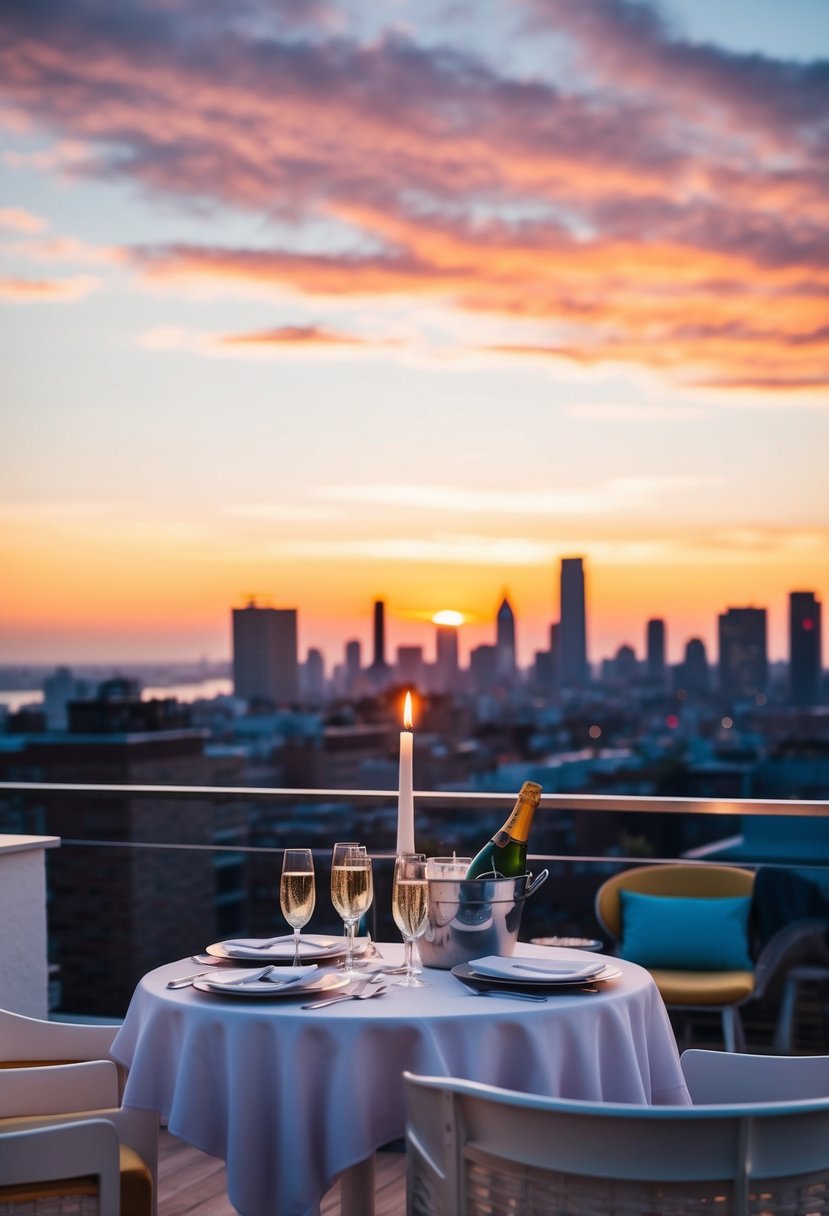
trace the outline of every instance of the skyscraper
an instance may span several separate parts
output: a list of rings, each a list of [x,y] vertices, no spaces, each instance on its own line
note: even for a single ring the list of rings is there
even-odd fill
[[[719,629],[719,683],[721,695],[728,701],[748,699],[766,691],[768,671],[766,621],[766,610],[752,607],[740,608],[730,608],[718,617]]]
[[[245,607],[232,610],[233,640],[233,671],[235,695],[246,699],[262,699],[277,704],[295,704],[299,695],[299,671],[297,637],[297,610],[291,609],[259,608],[252,599]]]
[[[375,691],[381,691],[390,682],[392,671],[386,659],[385,610],[385,603],[381,600],[376,600],[373,607],[373,659],[368,671],[371,684]]]
[[[496,616],[496,668],[498,680],[507,684],[514,683],[516,672],[516,647],[515,618],[511,607],[505,594]]]
[[[373,655],[372,668],[386,667],[385,648],[385,606],[384,601],[375,601],[373,608]]]
[[[559,681],[562,688],[581,688],[589,683],[589,670],[587,656],[586,603],[583,559],[579,557],[562,558],[560,576],[560,618],[558,636],[559,651],[558,658]]]
[[[488,692],[493,689],[496,681],[496,646],[489,644],[482,644],[470,650],[469,674],[471,686],[475,692]]]
[[[397,648],[397,656],[396,669],[397,679],[409,689],[422,689],[425,683],[424,678],[424,668],[423,647],[414,645],[404,645]]]
[[[703,641],[698,638],[691,638],[686,645],[684,660],[677,674],[679,684],[690,696],[704,696],[709,692],[710,680],[706,649]]]
[[[648,680],[652,685],[661,687],[665,684],[666,672],[666,637],[664,620],[658,619],[651,619],[647,622],[646,631],[646,667]]]
[[[325,699],[325,670],[323,653],[317,648],[309,648],[301,676],[303,699],[307,704],[316,705],[321,705]]]
[[[458,643],[458,630],[456,626],[450,625],[438,625],[436,629],[436,646],[435,685],[436,691],[445,693],[458,691],[460,682],[459,650]]]
[[[791,705],[798,707],[809,707],[819,703],[822,671],[821,606],[814,593],[809,591],[790,592],[789,603],[789,698]]]

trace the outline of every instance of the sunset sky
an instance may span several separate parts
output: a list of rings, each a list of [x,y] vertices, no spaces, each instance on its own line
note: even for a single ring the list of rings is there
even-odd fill
[[[255,593],[263,603],[300,609],[300,647],[322,646],[333,663],[351,636],[369,642],[372,600],[387,601],[389,645],[422,642],[433,657],[431,615],[443,608],[465,613],[461,649],[492,639],[495,613],[505,591],[517,615],[520,660],[528,662],[558,615],[558,560],[581,554],[588,574],[590,659],[597,662],[628,642],[642,655],[647,617],[665,617],[671,661],[698,635],[716,658],[716,616],[730,606],[766,606],[772,658],[785,658],[788,591],[817,591],[829,636],[829,1],[818,0],[397,0],[0,0],[0,587],[0,663],[229,657],[231,608]]]

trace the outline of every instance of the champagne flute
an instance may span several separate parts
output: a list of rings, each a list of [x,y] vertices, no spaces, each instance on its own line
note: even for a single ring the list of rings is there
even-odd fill
[[[350,979],[360,978],[360,973],[354,965],[354,937],[357,924],[370,907],[373,899],[373,881],[371,860],[364,847],[347,844],[335,844],[332,859],[331,884],[331,896],[334,907],[344,923],[346,934],[346,956],[342,972]]]
[[[365,846],[360,845],[358,841],[343,841],[334,843],[332,853],[332,867],[333,865],[333,858],[338,855],[338,851],[349,848],[353,848],[366,852]],[[338,965],[339,970],[343,970],[343,964],[341,961]],[[347,939],[347,932],[344,925],[344,940]],[[332,884],[333,882],[333,870],[332,872]]]
[[[395,983],[401,986],[416,987],[431,986],[431,982],[417,977],[412,960],[413,942],[425,933],[428,921],[429,901],[428,897],[427,864],[424,854],[407,853],[398,855],[395,862],[392,899],[393,918],[404,939],[405,955],[404,959],[405,975]]]
[[[294,948],[293,966],[300,965],[300,931],[309,921],[315,908],[315,885],[312,850],[304,849],[288,849],[284,850],[280,886],[280,904],[283,915],[293,930]]]

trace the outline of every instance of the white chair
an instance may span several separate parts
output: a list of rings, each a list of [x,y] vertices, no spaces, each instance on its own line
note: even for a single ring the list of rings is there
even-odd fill
[[[726,1053],[714,1050],[688,1049],[681,1054],[681,1066],[693,1104],[794,1101],[804,1099],[829,1098],[829,1056],[779,1056]]]
[[[118,1024],[90,1024],[50,1021],[25,1016],[0,1008],[0,1068],[7,1064],[25,1062],[30,1064],[52,1062],[71,1062],[109,1058],[110,1047],[119,1028]]]
[[[0,1213],[58,1212],[65,1200],[73,1212],[94,1199],[101,1216],[153,1216],[157,1200],[157,1117],[147,1112],[119,1107],[119,1072],[112,1060],[0,1069]]]
[[[0,1126],[8,1127],[7,1120],[24,1115],[41,1119],[57,1114],[64,1121],[77,1117],[77,1112],[102,1111],[119,1129],[134,1173],[137,1163],[129,1156],[134,1151],[149,1170],[152,1178],[153,1213],[157,1211],[159,1118],[155,1112],[122,1109],[120,1105],[124,1079],[124,1068],[109,1058],[110,1047],[119,1028],[118,1024],[70,1023],[37,1019],[0,1009]],[[79,1062],[105,1062],[105,1070],[77,1067]],[[104,1095],[99,1087],[106,1086]]]
[[[404,1073],[407,1101],[407,1216],[490,1216],[510,1212],[528,1216],[696,1216],[716,1211],[724,1216],[826,1211],[829,1203],[829,1099],[794,1102],[705,1106],[639,1106],[572,1101],[522,1094],[472,1082]]]
[[[108,1120],[90,1119],[62,1124],[0,1130],[0,1213],[16,1212],[52,1214],[59,1212],[61,1199],[68,1199],[76,1216],[92,1212],[97,1216],[121,1216],[120,1189],[120,1148],[118,1131]],[[67,1185],[75,1188],[67,1194]]]

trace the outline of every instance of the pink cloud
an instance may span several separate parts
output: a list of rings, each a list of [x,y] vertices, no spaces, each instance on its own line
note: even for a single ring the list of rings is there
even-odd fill
[[[0,208],[0,228],[19,233],[35,233],[44,231],[49,226],[48,221],[21,208],[15,207]]]
[[[311,325],[299,326],[284,325],[275,328],[232,335],[226,335],[217,340],[218,345],[230,348],[253,348],[266,349],[271,347],[354,346],[367,345],[364,339]]]

